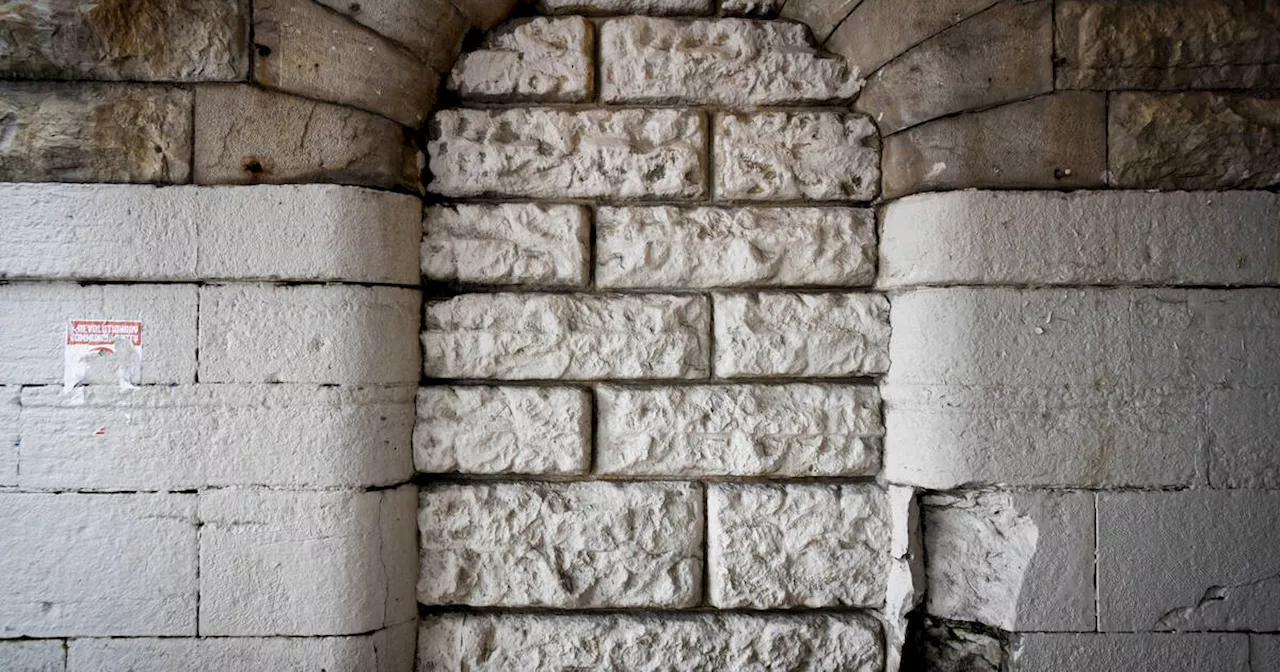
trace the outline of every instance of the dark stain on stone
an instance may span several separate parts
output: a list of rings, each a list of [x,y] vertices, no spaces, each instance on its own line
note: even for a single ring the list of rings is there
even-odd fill
[[[268,157],[250,156],[245,156],[241,162],[242,168],[251,181],[259,181],[265,179],[272,173],[273,163]]]
[[[99,0],[86,15],[86,21],[103,55],[112,59],[139,58],[155,66],[166,65],[169,55],[165,47],[170,42],[162,37],[169,32],[173,16],[178,4],[170,0]]]

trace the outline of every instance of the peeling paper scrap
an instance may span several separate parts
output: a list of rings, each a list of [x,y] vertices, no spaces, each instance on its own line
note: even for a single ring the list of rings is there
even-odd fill
[[[68,324],[64,354],[64,393],[76,399],[82,399],[82,392],[75,388],[88,377],[92,369],[100,371],[114,369],[114,377],[122,389],[131,388],[141,380],[142,346],[142,323],[137,321],[71,319]]]

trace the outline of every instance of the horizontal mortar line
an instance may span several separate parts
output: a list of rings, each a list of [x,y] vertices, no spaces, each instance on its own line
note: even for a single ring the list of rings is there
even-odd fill
[[[1268,289],[1280,289],[1280,283],[1203,284],[1199,283],[1173,284],[1145,283],[1082,283],[1060,284],[1025,283],[922,283],[887,286],[877,286],[874,292],[891,295],[926,289],[1003,289],[1026,290],[1166,290],[1204,291],[1222,291]]]
[[[422,283],[410,284],[346,280],[300,279],[288,279],[264,277],[230,278],[172,279],[118,279],[23,277],[4,276],[0,278],[0,286],[15,284],[27,285],[46,284],[75,284],[81,287],[159,285],[174,286],[188,285],[198,287],[265,285],[278,287],[313,286],[387,288],[405,289],[415,291],[421,291]]]
[[[550,295],[571,296],[578,295],[605,298],[612,296],[696,296],[710,293],[725,294],[743,293],[817,295],[835,294],[886,295],[888,290],[874,288],[869,285],[755,285],[700,287],[634,287],[612,286],[580,287],[513,285],[483,285],[428,283],[420,286],[426,300],[476,294],[493,295]]]
[[[538,101],[518,101],[512,102],[472,100],[461,99],[446,107],[439,107],[432,110],[433,115],[440,112],[458,110],[492,111],[497,112],[518,110],[568,112],[608,111],[613,112],[638,111],[668,111],[747,116],[762,113],[835,113],[862,116],[869,116],[864,112],[851,110],[848,106],[853,104],[857,96],[847,98],[827,99],[810,104],[802,101],[758,104],[745,103],[740,106],[725,104],[682,100],[675,97],[656,100],[604,102]]]
[[[774,486],[807,485],[878,485],[877,475],[845,476],[799,476],[775,475],[747,476],[715,475],[632,475],[598,474],[532,475],[506,474],[485,475],[479,474],[433,474],[419,473],[412,483],[420,486],[485,485],[506,484],[521,485],[584,483],[641,484],[769,485]]]
[[[1280,634],[1280,630],[1248,629],[1222,630],[1208,629],[1198,630],[1112,630],[1098,631],[1094,630],[1084,631],[1028,630],[1007,631],[994,628],[1007,635],[1015,637],[1022,635],[1061,635],[1091,637],[1101,637],[1111,635],[1179,636],[1192,635],[1237,635],[1241,636],[1254,635],[1273,635]],[[948,621],[952,623],[964,624],[977,622]],[[977,623],[984,628],[991,628],[985,624]]]
[[[373,389],[390,391],[420,386],[417,381],[408,381],[400,383],[362,383],[346,384],[311,382],[265,381],[190,381],[179,383],[164,382],[148,383],[134,383],[131,388],[146,389],[159,389],[205,387],[209,388],[252,387],[323,388],[328,389],[349,390]],[[130,388],[121,389],[118,384],[114,383],[85,384],[77,385],[75,389],[83,389],[87,391],[110,390],[120,391],[126,397]],[[0,386],[7,386],[38,389],[43,388],[65,388],[62,382],[40,383],[0,382]],[[85,404],[84,408],[95,408]]]
[[[646,389],[710,386],[726,387],[748,385],[779,387],[789,385],[815,385],[872,387],[879,385],[879,378],[863,376],[803,377],[799,376],[791,377],[777,375],[734,378],[719,377],[714,379],[703,378],[657,379],[528,379],[426,378],[421,381],[420,387],[442,387],[446,386],[475,387],[591,387],[601,385]]]
[[[637,616],[674,618],[716,615],[773,617],[819,616],[825,615],[840,616],[863,616],[879,618],[880,613],[875,607],[805,607],[754,609],[738,607],[732,608],[719,608],[701,605],[693,607],[683,608],[641,606],[637,607],[579,607],[522,607],[443,605],[429,605],[418,603],[419,615],[423,617],[458,615],[497,616]]]
[[[469,198],[439,197],[426,203],[427,207],[437,206],[446,207],[466,205],[576,206],[607,208],[648,208],[671,207],[689,210],[694,209],[709,209],[752,208],[764,210],[775,209],[816,209],[873,210],[873,201],[846,201],[830,200],[816,201],[794,200],[773,200],[707,199],[697,198],[685,200],[661,198],[647,199],[573,198],[538,199],[526,196],[507,197],[499,196],[482,196]]]
[[[948,489],[923,488],[910,484],[890,482],[890,485],[915,488],[920,496],[995,493],[1024,493],[1047,492],[1066,494],[1072,493],[1101,495],[1110,494],[1145,494],[1168,493],[1201,494],[1215,493],[1272,495],[1280,492],[1279,487],[1236,487],[1232,488],[1216,487],[1208,484],[1138,485],[1099,486],[1095,485],[1032,485],[1004,486],[996,484],[979,484],[959,486]]]
[[[350,493],[357,494],[387,491],[415,483],[412,479],[392,485],[332,485],[328,486],[306,485],[291,486],[287,485],[254,483],[207,485],[171,489],[155,488],[116,488],[106,487],[98,489],[74,488],[34,488],[27,486],[0,486],[0,494],[83,495],[196,495],[209,494],[227,490],[284,493]]]
[[[62,635],[64,636],[3,638],[0,642],[27,641],[78,641],[85,640],[98,641],[111,640],[130,641],[158,639],[180,641],[203,640],[257,640],[276,639],[299,640],[324,640],[328,639],[371,636],[404,623],[385,626],[374,630],[345,634],[321,635],[295,635],[273,634],[241,635],[208,635],[204,634],[180,635]]]

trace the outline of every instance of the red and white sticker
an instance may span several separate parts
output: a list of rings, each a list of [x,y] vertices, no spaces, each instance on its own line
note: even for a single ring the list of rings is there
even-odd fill
[[[142,322],[134,320],[101,320],[73,319],[68,322],[64,354],[64,388],[69,392],[93,373],[94,378],[113,375],[121,387],[131,387],[140,381],[142,354]]]

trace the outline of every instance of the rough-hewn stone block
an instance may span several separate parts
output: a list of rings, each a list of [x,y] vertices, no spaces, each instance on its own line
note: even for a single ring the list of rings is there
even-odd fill
[[[1160,94],[1134,92],[1113,94],[1110,106],[1109,135],[1110,141],[1109,160],[1115,186],[1131,188],[1216,190],[1236,188],[1253,189],[1280,186],[1280,97],[1203,92]]]
[[[197,585],[195,496],[180,494],[109,495],[0,493],[0,538],[5,539],[6,551],[0,554],[0,576],[5,577],[5,590],[0,595],[0,637],[95,636],[192,636],[196,635]]]
[[[893,198],[921,191],[978,188],[1071,189],[1098,187],[1106,185],[1106,114],[1105,95],[1088,92],[1062,92],[985,110],[930,121],[885,139],[884,147],[884,197]]]
[[[1058,70],[1058,88],[1129,89],[1240,88],[1271,87],[1280,75],[1280,11],[1272,4],[1238,0],[1166,0],[1159,2],[1131,2],[1124,0],[1067,0],[1057,3],[1057,55],[1064,61]]]
[[[419,518],[422,558],[417,600],[425,604],[458,604],[478,606],[542,606],[576,608],[619,607],[688,607],[698,604],[701,588],[704,503],[701,488],[692,484],[629,483],[623,484],[598,482],[566,484],[441,485],[423,489]]]
[[[445,672],[465,668],[483,672],[518,672],[535,667],[539,669],[588,669],[603,672],[659,672],[670,670],[673,663],[690,672],[769,669],[790,670],[844,670],[850,672],[880,671],[884,654],[879,624],[856,614],[798,616],[780,615],[709,614],[656,618],[634,615],[456,615],[424,617],[418,641],[419,660],[424,672]]]
[[[363,633],[413,618],[416,607],[411,595],[416,568],[413,525],[416,488],[410,486],[387,491],[357,492],[349,491],[305,492],[230,488],[208,491],[200,495],[200,633],[207,636],[324,635]]]
[[[823,42],[850,13],[859,5],[862,0],[787,0],[782,6],[781,17],[801,22],[809,27],[818,41]]]
[[[889,362],[889,303],[883,296],[868,294],[822,294],[756,293],[716,295],[714,302],[715,372],[719,376],[744,377],[775,375],[788,376],[847,376],[880,374],[887,370]]]
[[[0,382],[19,384],[61,384],[63,380],[66,332],[72,319],[141,321],[143,353],[140,382],[144,384],[178,384],[194,382],[196,370],[196,287],[189,285],[82,285],[71,283],[16,283],[0,286],[0,350],[7,354],[0,361]],[[100,353],[90,364],[82,382],[117,384],[117,367],[124,366],[131,353]]]
[[[880,286],[1018,284],[1052,285],[1091,284],[1195,285],[1280,284],[1280,196],[1260,192],[1188,193],[1161,193],[1106,191],[1063,194],[1054,192],[963,191],[912,196],[890,203],[884,210],[880,244]]]
[[[884,605],[890,565],[889,540],[890,519],[888,499],[883,491],[872,485],[807,485],[777,486],[724,484],[708,486],[708,571],[710,600],[717,608],[773,608],[850,606],[879,608]]]
[[[13,672],[65,672],[66,645],[62,640],[0,640],[0,667]]]
[[[469,294],[427,305],[422,340],[426,375],[434,377],[511,379],[684,378],[700,377],[708,373],[710,313],[705,298],[689,296],[606,296],[538,294]]]
[[[425,232],[421,253],[422,275],[432,280],[485,284],[521,284],[580,287],[587,283],[589,276],[590,223],[588,210],[581,206],[525,204],[437,206],[428,208],[424,221]]]
[[[719,8],[720,13],[731,16],[740,16],[764,18],[771,18],[776,17],[786,0],[721,0]]]
[[[380,114],[407,126],[417,126],[425,120],[434,103],[439,75],[406,49],[310,0],[253,0],[254,81],[263,85],[311,98],[348,105]]]
[[[1053,62],[1053,9],[1050,0],[1032,0],[1007,3],[980,14],[929,39],[887,64],[871,77],[857,102],[857,108],[871,115],[885,136],[923,122],[953,113],[988,107],[1052,91],[1054,85]]]
[[[591,15],[612,14],[688,15],[707,15],[714,9],[714,0],[539,0],[538,5],[540,10],[551,13],[579,13]]]
[[[192,157],[191,124],[192,95],[186,90],[159,86],[0,82],[0,117],[4,124],[4,142],[0,144],[0,181],[117,182],[181,183],[189,181]]]
[[[20,398],[21,388],[17,386],[0,386],[0,486],[9,486],[16,485],[18,480],[18,456],[17,447],[19,439]]]
[[[592,110],[575,112],[536,108],[500,110],[449,109],[434,115],[433,139],[427,145],[433,179],[428,189],[441,195],[463,197],[489,194],[537,198],[640,197],[696,198],[704,194],[706,133],[700,112],[684,110]]]
[[[1273,551],[1280,542],[1280,494],[1273,491],[1201,491],[1099,493],[1098,498],[1098,567],[1099,623],[1101,631],[1170,630],[1186,631],[1225,630],[1275,631],[1280,623],[1280,612],[1275,605],[1280,592],[1280,560]]]
[[[741,106],[847,101],[857,94],[862,83],[842,59],[816,51],[804,26],[782,22],[735,19],[682,21],[629,16],[604,22],[601,29],[602,98],[609,103],[687,103]]]
[[[7,77],[30,79],[87,79],[152,81],[227,81],[244,79],[248,68],[248,0],[142,0],[131,2],[46,1],[9,3],[0,19],[0,73]]]
[[[458,54],[464,36],[470,27],[469,19],[449,0],[362,0],[356,3],[345,0],[316,0],[322,4],[344,14],[378,33],[407,47],[421,60],[438,73],[447,71]],[[485,4],[498,8],[507,3],[501,1],[485,0]]]
[[[459,93],[465,99],[511,101],[576,102],[588,100],[593,95],[593,29],[591,24],[581,17],[546,18],[538,17],[507,25],[487,34],[484,43],[477,49],[466,52],[458,59],[448,79],[448,88]]]
[[[398,670],[382,665],[372,636],[353,637],[214,637],[194,639],[160,638],[98,639],[78,639],[70,641],[66,653],[70,670],[77,672],[171,672],[177,670],[188,672],[214,672],[230,670],[272,670],[283,671],[324,670],[328,672],[410,672],[411,668]]]
[[[826,48],[845,57],[862,76],[869,76],[896,57],[929,38],[995,4],[999,0],[863,0],[836,29],[824,44]]]
[[[417,399],[417,423],[413,436],[414,464],[418,471],[429,473],[520,474],[582,474],[588,469],[591,451],[591,425],[590,394],[585,390],[576,388],[486,387],[428,387],[420,390]]]
[[[878,393],[874,387],[798,384],[794,385],[700,386],[635,389],[602,385],[597,391],[599,408],[598,471],[607,474],[675,476],[789,476],[800,477],[874,475],[879,469],[881,426]]]
[[[412,473],[409,445],[413,423],[412,388],[347,388],[283,385],[229,385],[205,384],[190,386],[150,386],[121,391],[112,386],[92,386],[78,399],[68,399],[57,386],[24,389],[21,422],[21,476],[17,483],[24,488],[103,490],[189,490],[208,486],[259,485],[278,487],[315,487],[389,485],[405,481]]]
[[[879,184],[880,140],[874,124],[864,115],[837,112],[768,112],[755,114],[719,114],[715,120],[715,193],[717,198],[731,200],[804,200],[869,201],[877,195]]]
[[[635,287],[844,286],[869,284],[875,277],[875,214],[870,209],[833,208],[721,208],[629,207],[598,209],[596,227],[596,283],[602,287]]]
[[[401,187],[416,191],[419,186],[418,152],[399,124],[372,113],[245,85],[208,85],[195,88],[194,181],[199,184],[243,184],[309,182],[331,182],[387,188]]]
[[[1091,631],[1094,627],[1094,506],[1092,492],[1031,491],[1027,492],[985,492],[928,496],[922,501],[926,569],[928,614],[955,621],[975,622],[1009,631]]]
[[[420,291],[392,287],[228,285],[200,288],[200,378],[202,382],[294,382],[344,384],[375,384],[416,382],[420,353],[414,338],[419,326]]]

